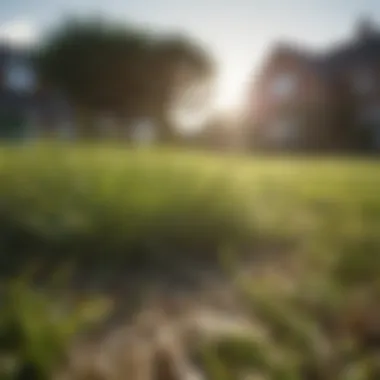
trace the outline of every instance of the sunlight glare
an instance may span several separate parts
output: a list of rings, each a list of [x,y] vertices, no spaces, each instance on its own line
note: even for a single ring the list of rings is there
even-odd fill
[[[242,107],[246,90],[246,79],[250,68],[249,63],[237,65],[226,65],[220,73],[216,87],[215,100],[214,104],[217,111],[236,111]]]

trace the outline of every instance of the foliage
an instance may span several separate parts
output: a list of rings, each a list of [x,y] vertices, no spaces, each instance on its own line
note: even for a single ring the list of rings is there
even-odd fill
[[[182,121],[173,119],[173,114],[185,112],[192,103],[191,111],[196,112],[207,103],[207,94],[204,90],[211,77],[213,64],[207,53],[198,45],[185,36],[157,36],[135,27],[126,27],[100,19],[71,19],[55,29],[40,50],[38,54],[40,73],[45,82],[58,87],[66,94],[77,110],[84,112],[92,118],[106,115],[110,115],[126,124],[135,118],[149,117],[160,126],[163,137],[167,138],[173,123]]]

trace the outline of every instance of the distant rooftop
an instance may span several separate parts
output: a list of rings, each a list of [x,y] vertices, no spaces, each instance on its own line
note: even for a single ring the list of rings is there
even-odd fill
[[[274,55],[290,55],[299,59],[314,67],[322,75],[329,75],[334,73],[349,66],[368,62],[369,61],[380,61],[380,28],[368,17],[362,17],[357,23],[354,32],[354,36],[345,41],[334,45],[326,52],[316,52],[302,46],[294,44],[281,42],[277,43],[273,51]]]

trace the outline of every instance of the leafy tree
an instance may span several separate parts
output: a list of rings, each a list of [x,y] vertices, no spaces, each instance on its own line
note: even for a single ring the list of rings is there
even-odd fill
[[[82,20],[78,19],[71,19],[57,28],[44,43],[39,52],[38,59],[41,76],[47,84],[60,88],[69,98],[76,108],[93,118],[101,114],[112,114],[124,122],[135,118],[148,117],[160,126],[161,135],[166,138],[173,132],[173,123],[178,123],[185,114],[198,112],[207,103],[208,87],[212,74],[213,63],[206,52],[186,37],[176,36],[157,36],[135,28],[131,28],[97,19]]]

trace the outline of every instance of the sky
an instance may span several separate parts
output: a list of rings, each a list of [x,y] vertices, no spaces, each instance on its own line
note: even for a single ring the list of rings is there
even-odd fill
[[[12,39],[17,42],[34,43],[61,19],[68,15],[88,15],[101,14],[118,21],[143,25],[153,29],[165,32],[184,32],[196,39],[214,56],[218,65],[215,101],[217,107],[221,109],[232,109],[242,102],[249,82],[257,72],[261,62],[274,42],[279,41],[296,42],[312,48],[325,48],[330,44],[343,38],[348,38],[353,31],[355,21],[361,16],[368,15],[380,25],[380,0],[184,0],[11,0],[0,0],[0,38]]]

